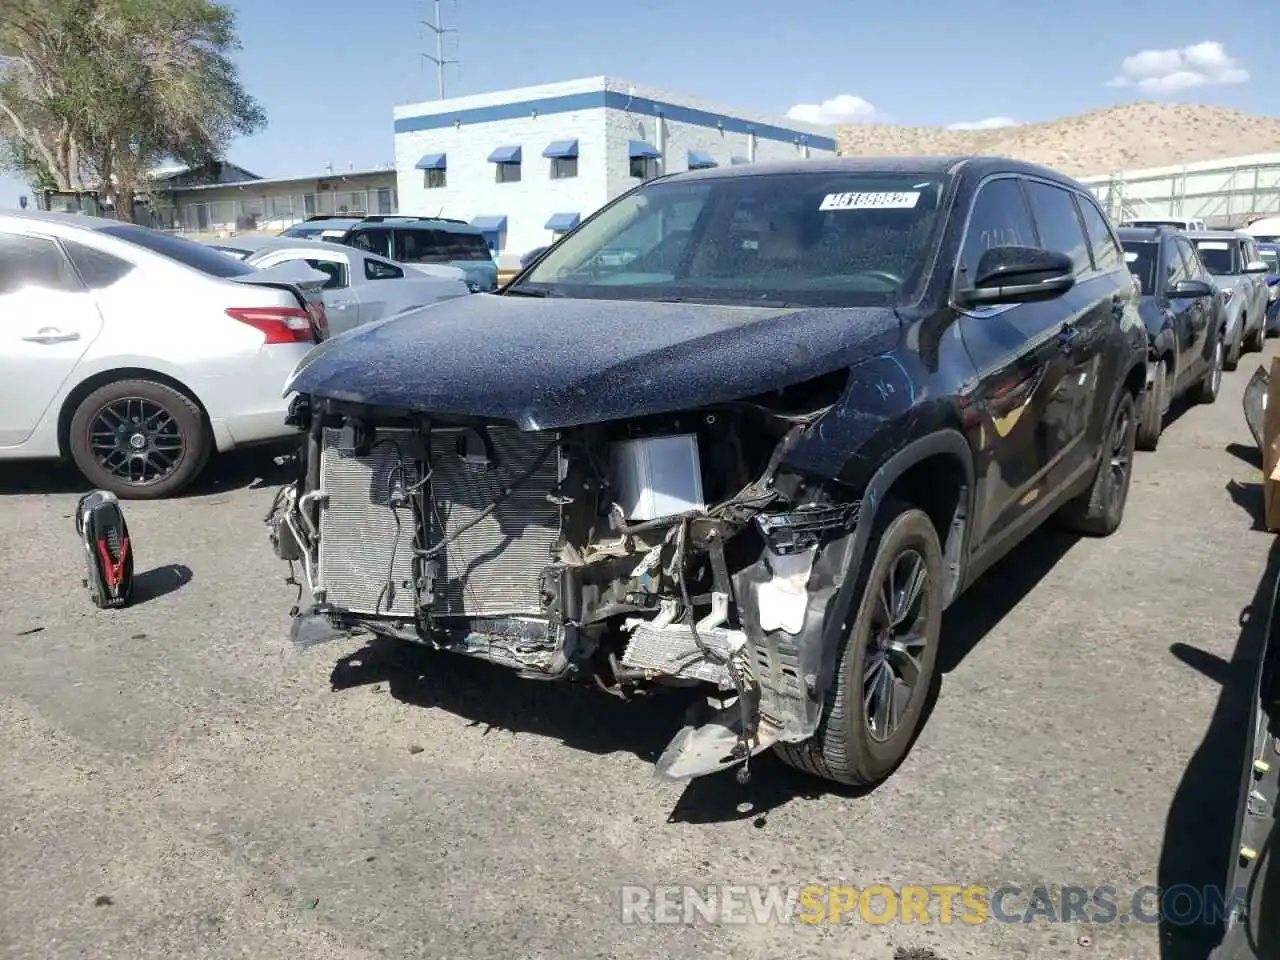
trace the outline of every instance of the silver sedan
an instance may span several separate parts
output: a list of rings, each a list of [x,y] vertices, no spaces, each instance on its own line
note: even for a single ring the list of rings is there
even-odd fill
[[[445,265],[401,264],[371,253],[339,244],[288,237],[245,236],[210,242],[210,246],[256,267],[267,268],[291,261],[302,261],[329,277],[322,291],[332,333],[336,335],[354,327],[407,310],[470,294],[463,270]]]
[[[174,495],[196,478],[213,452],[297,434],[285,421],[288,402],[282,393],[289,374],[327,330],[319,289],[324,278],[299,263],[263,271],[185,239],[118,221],[61,214],[0,211],[0,461],[69,457],[92,485],[126,498],[159,498]]]

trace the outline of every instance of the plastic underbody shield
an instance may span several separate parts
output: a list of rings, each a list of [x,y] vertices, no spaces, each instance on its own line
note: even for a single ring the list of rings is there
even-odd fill
[[[128,604],[132,594],[134,570],[132,545],[121,505],[115,495],[107,491],[96,490],[81,498],[76,511],[76,528],[86,552],[87,572],[85,583],[96,606],[106,609],[123,607]]]

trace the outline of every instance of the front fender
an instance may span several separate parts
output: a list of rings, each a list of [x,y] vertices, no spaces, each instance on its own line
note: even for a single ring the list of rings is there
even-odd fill
[[[883,462],[872,475],[864,488],[857,522],[851,535],[843,542],[843,577],[824,622],[820,643],[820,653],[816,684],[819,701],[834,679],[840,643],[855,613],[863,566],[866,562],[872,531],[887,494],[895,482],[914,466],[933,456],[941,455],[953,457],[959,462],[965,479],[963,507],[965,519],[972,516],[975,483],[972,451],[964,435],[957,429],[943,429],[911,441]],[[960,563],[967,554],[968,524],[964,524],[962,536],[963,541],[946,559],[953,564]],[[950,575],[954,583],[962,582],[963,570],[951,570]]]

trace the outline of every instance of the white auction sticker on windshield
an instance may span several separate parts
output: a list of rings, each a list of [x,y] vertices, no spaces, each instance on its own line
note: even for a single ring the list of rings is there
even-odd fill
[[[1224,251],[1230,249],[1229,244],[1224,241],[1201,241],[1197,243],[1197,248],[1204,250],[1220,250]]]
[[[866,209],[910,209],[917,206],[921,193],[912,191],[900,192],[852,192],[827,194],[818,208],[822,211]]]
[[[1127,263],[1131,263],[1137,261],[1139,257],[1139,253],[1132,251],[1125,251],[1124,258]]]

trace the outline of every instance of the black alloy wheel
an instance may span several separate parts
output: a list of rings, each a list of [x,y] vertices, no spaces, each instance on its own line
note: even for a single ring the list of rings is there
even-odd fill
[[[105,384],[82,399],[72,414],[68,434],[68,449],[78,469],[94,487],[111,491],[123,499],[160,499],[176,494],[200,474],[213,448],[212,435],[202,409],[190,397],[170,385],[144,380],[125,380]]]
[[[186,453],[186,439],[175,417],[161,405],[142,397],[128,396],[109,402],[98,410],[91,420],[89,443],[97,462],[101,468],[123,483],[143,487],[156,484],[172,474],[177,469]]]
[[[877,601],[872,611],[871,628],[864,660],[863,685],[863,711],[868,735],[878,743],[887,742],[898,730],[916,695],[922,674],[921,658],[929,642],[927,634],[929,597],[927,563],[919,551],[909,546],[893,559],[877,591]]]

